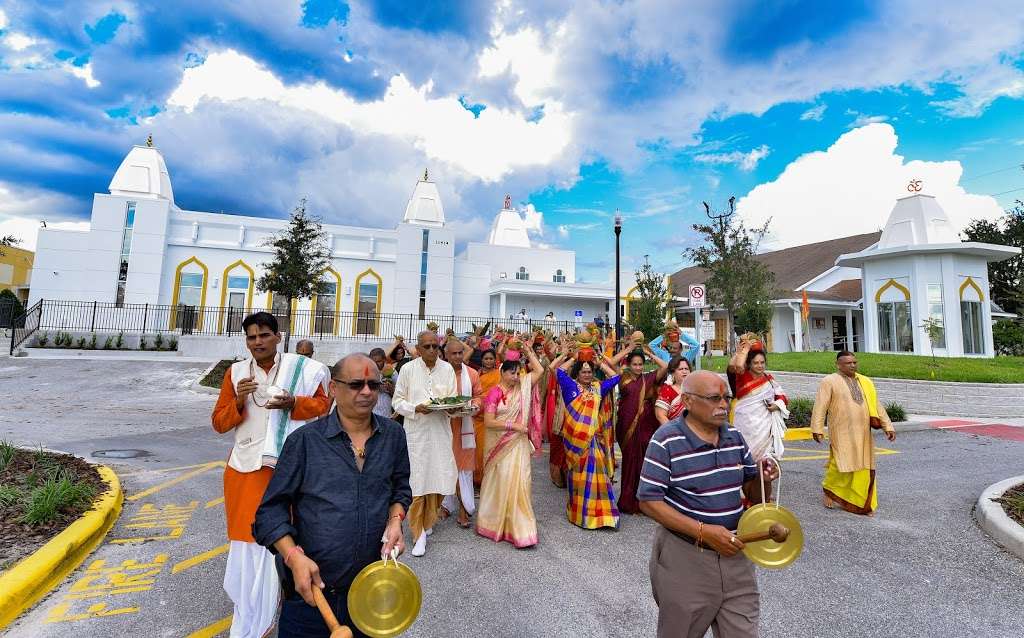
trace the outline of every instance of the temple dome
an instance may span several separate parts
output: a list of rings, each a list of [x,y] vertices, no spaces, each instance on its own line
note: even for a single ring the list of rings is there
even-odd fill
[[[424,178],[418,181],[407,205],[403,222],[438,227],[443,227],[445,223],[444,211],[440,195],[435,183],[428,180],[428,176],[425,171]]]
[[[110,194],[131,197],[140,197],[159,198],[174,202],[173,192],[168,170],[162,154],[154,146],[138,146],[133,147],[118,168],[108,188]]]
[[[530,248],[531,244],[524,220],[516,210],[511,207],[511,196],[506,196],[503,209],[495,217],[487,240],[487,244],[494,245],[507,246],[525,248]]]
[[[900,246],[912,246],[930,244],[960,243],[960,239],[948,216],[932,195],[915,194],[899,199],[896,203],[882,232],[877,248],[882,249]]]

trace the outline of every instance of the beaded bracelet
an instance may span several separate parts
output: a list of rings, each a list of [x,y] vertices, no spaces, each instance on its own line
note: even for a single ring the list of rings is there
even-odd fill
[[[289,549],[284,558],[283,561],[285,565],[290,567],[289,562],[293,554],[297,551],[304,555],[304,551],[299,545],[295,545],[290,549]]]

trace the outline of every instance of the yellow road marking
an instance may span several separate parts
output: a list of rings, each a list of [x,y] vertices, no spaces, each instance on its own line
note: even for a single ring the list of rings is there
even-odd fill
[[[125,500],[131,501],[135,501],[153,494],[184,481],[195,477],[212,469],[225,467],[226,463],[222,461],[218,461],[200,465],[191,471],[164,482],[151,487],[143,491],[126,498]]]
[[[220,497],[210,501],[205,504],[205,509],[211,508],[224,503],[224,497]]]
[[[204,552],[175,564],[172,569],[172,574],[176,574],[227,552],[229,548],[229,544],[225,544],[214,549]]]
[[[130,472],[123,472],[119,473],[119,476],[135,476],[144,474],[159,473],[184,470],[193,469],[206,466],[217,461],[203,463],[177,467],[153,469],[147,469]]]
[[[829,454],[820,450],[797,448],[790,448],[786,447],[786,454],[782,460],[783,461],[825,460],[829,458]],[[875,452],[876,456],[898,454],[901,452],[886,448],[876,447]],[[802,452],[805,454],[797,455],[791,455],[790,452]]]
[[[186,638],[212,638],[221,634],[228,630],[231,626],[232,616],[228,616],[208,626],[189,634]]]

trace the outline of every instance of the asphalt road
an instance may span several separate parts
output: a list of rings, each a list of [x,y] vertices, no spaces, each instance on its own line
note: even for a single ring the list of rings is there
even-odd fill
[[[0,437],[86,455],[102,450],[139,449],[151,454],[138,459],[102,460],[120,473],[128,498],[120,521],[104,543],[63,585],[7,630],[12,638],[119,636],[224,636],[231,605],[221,588],[225,541],[220,476],[230,443],[210,430],[207,417],[214,398],[186,389],[203,367],[195,364],[0,359],[0,392],[6,408],[0,415]],[[762,635],[771,637],[836,636],[963,636],[1000,638],[1021,635],[1020,610],[1024,608],[1024,563],[996,546],[975,524],[971,510],[979,492],[990,483],[1024,472],[1024,441],[973,434],[968,429],[903,432],[893,445],[879,439],[880,512],[872,519],[824,509],[819,505],[823,455],[813,442],[792,442],[784,466],[781,501],[800,518],[806,538],[805,552],[792,567],[779,571],[758,570],[762,597]],[[526,551],[491,542],[450,523],[439,524],[423,558],[405,557],[421,579],[425,596],[421,615],[407,636],[653,636],[657,610],[650,596],[647,563],[654,523],[642,517],[623,517],[620,531],[583,532],[564,520],[564,494],[548,482],[545,459],[534,465],[534,504],[540,527],[540,546]]]

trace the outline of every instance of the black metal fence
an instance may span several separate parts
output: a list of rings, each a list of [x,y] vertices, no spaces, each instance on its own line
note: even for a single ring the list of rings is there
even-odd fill
[[[73,333],[152,333],[159,332],[210,336],[240,334],[243,317],[265,308],[140,304],[125,304],[119,307],[112,303],[47,300],[42,300],[14,321],[23,321],[23,326],[12,340],[11,351],[38,330],[61,331]],[[438,324],[440,332],[451,328],[459,335],[490,322],[492,329],[498,325],[517,331],[529,331],[536,325],[555,332],[574,330],[578,325],[571,321],[504,319],[450,315],[429,315],[351,312],[329,312],[309,310],[294,310],[287,315],[281,311],[272,311],[277,318],[281,332],[290,332],[292,338],[309,338],[321,340],[367,340],[401,335],[410,339],[432,322]]]

